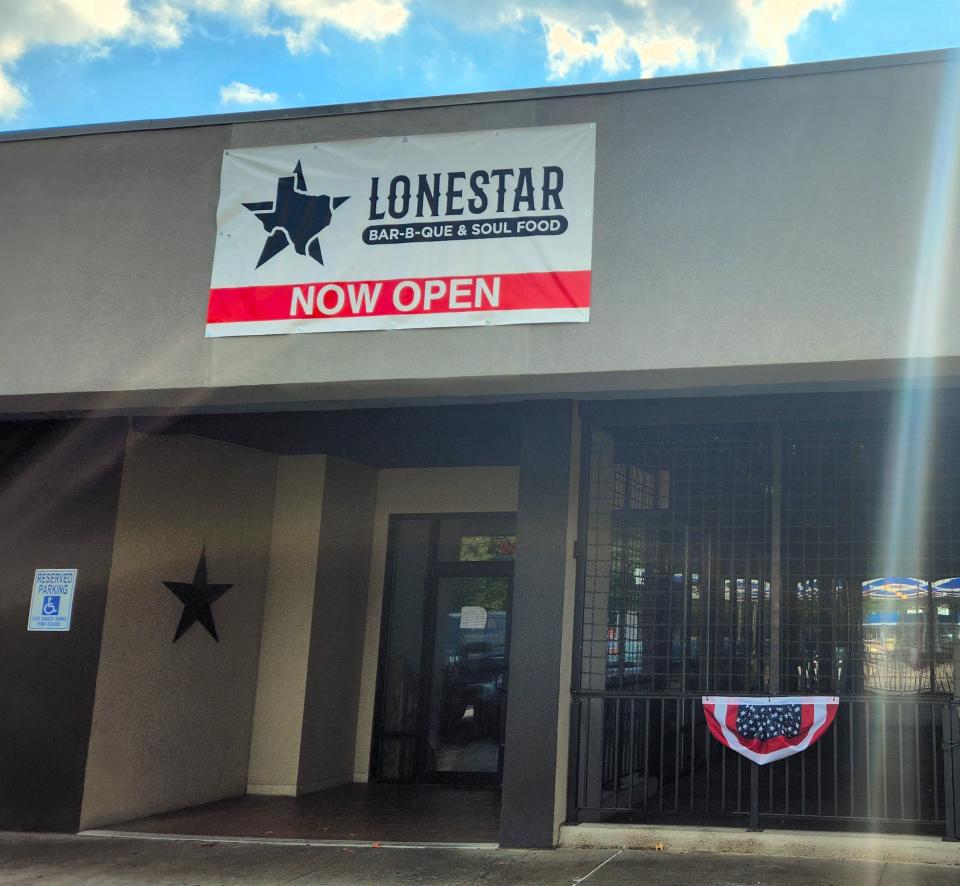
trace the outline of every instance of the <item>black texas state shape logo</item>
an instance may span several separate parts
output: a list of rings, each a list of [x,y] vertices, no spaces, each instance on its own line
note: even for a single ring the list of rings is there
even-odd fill
[[[326,195],[313,195],[308,192],[299,160],[292,175],[279,177],[274,201],[243,203],[244,207],[254,213],[261,222],[268,236],[256,265],[257,269],[289,245],[300,255],[308,255],[320,264],[324,264],[318,234],[330,224],[335,210],[348,200],[349,196],[333,197]]]

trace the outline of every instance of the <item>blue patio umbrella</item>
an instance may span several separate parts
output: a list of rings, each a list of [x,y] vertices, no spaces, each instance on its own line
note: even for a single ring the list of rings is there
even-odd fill
[[[960,596],[960,577],[953,577],[938,580],[933,583],[934,592],[936,596]]]
[[[899,624],[900,616],[898,612],[878,612],[866,613],[863,624],[871,626],[895,626]]]
[[[864,596],[880,599],[894,599],[907,600],[927,591],[928,583],[917,578],[901,577],[884,577],[862,582],[862,592]]]

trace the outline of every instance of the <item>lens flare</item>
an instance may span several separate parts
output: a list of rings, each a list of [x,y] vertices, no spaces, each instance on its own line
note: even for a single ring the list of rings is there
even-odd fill
[[[941,351],[943,310],[947,295],[948,270],[956,244],[955,231],[960,139],[960,61],[953,59],[945,65],[932,146],[925,202],[920,231],[904,354],[905,364],[893,411],[885,486],[881,500],[882,516],[881,548],[874,553],[879,576],[908,576],[922,574],[926,508],[929,491],[931,454],[936,441],[936,400],[935,363]]]

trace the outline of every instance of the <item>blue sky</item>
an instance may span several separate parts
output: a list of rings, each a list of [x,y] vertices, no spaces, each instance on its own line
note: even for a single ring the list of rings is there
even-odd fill
[[[960,0],[617,0],[517,2],[478,0],[0,0],[0,129],[19,129],[121,120],[192,115],[655,76],[960,46]]]

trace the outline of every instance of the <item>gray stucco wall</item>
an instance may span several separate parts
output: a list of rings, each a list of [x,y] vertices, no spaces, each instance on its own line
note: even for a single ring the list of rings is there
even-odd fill
[[[0,830],[76,831],[79,824],[88,738],[90,734],[98,661],[111,566],[127,424],[123,419],[79,422],[27,422],[0,425],[0,703],[4,724],[0,732]],[[35,570],[39,568],[77,568],[77,583],[69,632],[34,632],[26,630]]]
[[[0,410],[93,406],[248,404],[290,400],[618,389],[891,376],[904,349],[942,81],[950,67],[944,55],[930,54],[887,64],[817,66],[777,76],[683,78],[613,91],[562,96],[549,91],[532,98],[183,128],[0,142],[0,267],[4,321],[0,328]],[[589,324],[349,333],[206,340],[203,331],[213,245],[221,152],[228,148],[596,120],[597,146],[592,312]],[[960,301],[946,305],[943,329],[960,322]],[[930,345],[955,359],[960,351],[954,339]],[[956,254],[945,272],[948,290],[957,288]],[[942,371],[957,372],[956,359]]]

